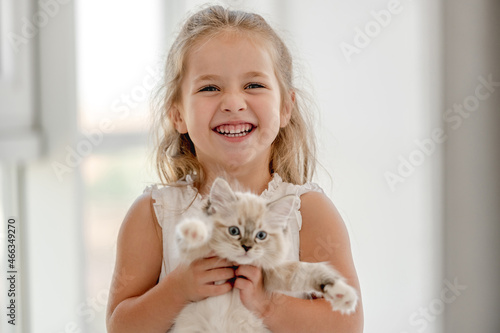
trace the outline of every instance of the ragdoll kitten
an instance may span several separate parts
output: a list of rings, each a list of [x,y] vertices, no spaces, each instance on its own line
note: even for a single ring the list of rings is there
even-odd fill
[[[355,289],[345,283],[343,279],[335,270],[325,263],[315,263],[286,261],[285,257],[288,251],[288,246],[285,235],[288,231],[286,221],[295,196],[286,196],[272,202],[268,202],[257,195],[245,192],[234,192],[225,180],[218,178],[214,182],[203,212],[198,216],[184,219],[176,226],[177,240],[182,262],[188,264],[194,260],[205,257],[211,252],[222,258],[244,265],[249,264],[262,267],[265,290],[273,291],[315,293],[321,295],[332,304],[332,309],[346,314],[355,311],[357,296]],[[241,303],[238,290],[234,288],[231,292],[215,297],[210,297],[198,302],[191,303],[184,308],[176,319],[172,332],[270,332],[259,318],[250,311]]]

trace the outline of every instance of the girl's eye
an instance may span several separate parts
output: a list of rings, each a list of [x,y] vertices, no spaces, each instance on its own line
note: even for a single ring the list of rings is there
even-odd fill
[[[259,88],[264,88],[264,86],[258,83],[251,83],[247,85],[246,88],[252,89]]]
[[[199,92],[205,91],[210,92],[216,91],[218,90],[217,87],[213,86],[206,86],[199,90]]]
[[[236,236],[240,235],[240,231],[238,227],[234,226],[232,226],[228,228],[229,234],[232,236]]]
[[[264,240],[267,236],[267,233],[264,231],[259,231],[256,236],[256,238],[260,240]]]

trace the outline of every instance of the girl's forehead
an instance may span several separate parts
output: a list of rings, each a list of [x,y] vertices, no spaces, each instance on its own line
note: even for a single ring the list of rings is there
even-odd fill
[[[191,52],[194,53],[199,49],[206,45],[214,42],[219,43],[226,43],[243,42],[248,43],[258,48],[265,48],[269,47],[267,39],[257,33],[249,31],[244,31],[232,29],[233,30],[226,29],[208,36],[202,37],[198,40],[194,42],[192,48]]]
[[[190,73],[208,71],[218,71],[233,70],[237,69],[243,71],[254,72],[274,72],[274,66],[269,42],[257,36],[247,33],[223,33],[212,37],[208,37],[196,42],[186,56],[186,74]]]

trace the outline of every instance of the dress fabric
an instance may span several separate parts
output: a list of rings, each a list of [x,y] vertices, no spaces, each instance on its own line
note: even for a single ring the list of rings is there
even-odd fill
[[[175,226],[182,220],[187,217],[199,214],[203,204],[203,198],[192,185],[193,183],[192,178],[188,175],[185,179],[177,182],[176,186],[167,186],[159,187],[156,185],[149,186],[143,191],[152,194],[154,210],[159,224],[162,229],[163,243],[163,262],[160,277],[160,281],[175,268],[179,262],[179,255],[175,240]],[[316,183],[309,182],[302,185],[295,185],[290,183],[284,182],[278,174],[274,173],[272,179],[268,184],[267,189],[262,192],[260,196],[267,200],[272,201],[277,199],[285,195],[295,195],[295,199],[291,205],[287,223],[289,230],[287,234],[289,244],[291,244],[287,259],[294,261],[299,261],[299,234],[302,224],[302,218],[300,212],[300,196],[311,191],[324,192]]]

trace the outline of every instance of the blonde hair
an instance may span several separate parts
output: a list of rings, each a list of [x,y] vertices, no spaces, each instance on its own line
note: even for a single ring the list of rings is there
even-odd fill
[[[175,129],[171,120],[173,107],[181,101],[181,83],[185,73],[187,54],[196,43],[229,31],[248,33],[267,41],[271,47],[270,52],[274,62],[275,74],[280,85],[282,113],[285,103],[291,104],[291,115],[287,126],[280,128],[279,133],[272,144],[269,171],[278,173],[284,181],[296,184],[302,184],[311,179],[315,168],[315,142],[306,108],[302,107],[304,100],[303,95],[293,84],[293,71],[292,58],[288,49],[282,40],[261,15],[227,9],[220,6],[210,6],[191,15],[184,24],[170,49],[165,66],[164,80],[157,92],[154,106],[153,129],[155,145],[156,170],[163,184],[172,184],[190,174],[195,175],[195,187],[199,188],[204,184],[205,174],[202,165],[197,161],[194,145],[188,134],[181,134]],[[296,98],[292,101],[291,92]]]

